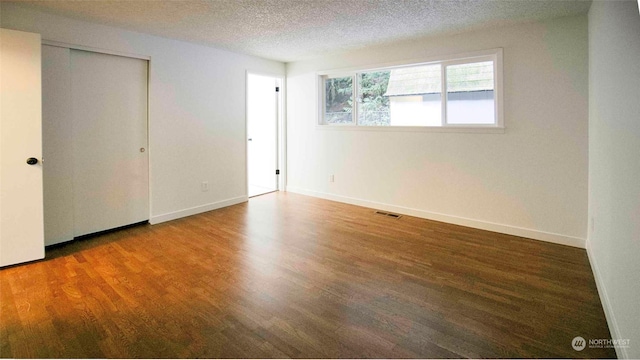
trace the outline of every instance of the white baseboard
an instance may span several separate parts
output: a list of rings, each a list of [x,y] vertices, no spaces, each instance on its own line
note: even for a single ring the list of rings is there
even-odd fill
[[[587,240],[586,245],[587,254],[592,269],[601,303],[603,308],[612,339],[624,339],[621,335],[609,298],[605,285],[600,274],[599,268],[597,264],[597,261],[593,254],[593,251]],[[615,347],[617,358],[622,359],[629,359],[629,355],[626,348]]]
[[[360,206],[383,210],[411,216],[469,227],[539,240],[564,245],[585,249],[585,239],[559,234],[518,227],[507,225],[494,223],[466,218],[405,207],[337,195],[298,188],[288,186],[286,191]]]
[[[190,208],[156,216],[152,216],[149,221],[152,225],[181,218],[229,206],[249,201],[247,195],[238,197],[221,201]]]

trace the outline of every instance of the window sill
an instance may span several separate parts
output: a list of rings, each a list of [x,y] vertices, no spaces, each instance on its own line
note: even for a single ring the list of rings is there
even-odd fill
[[[394,132],[423,132],[446,133],[474,133],[497,134],[505,134],[505,127],[489,126],[449,126],[445,127],[427,126],[366,126],[344,125],[316,125],[316,130],[327,130],[332,131],[336,130],[341,131],[371,131]]]

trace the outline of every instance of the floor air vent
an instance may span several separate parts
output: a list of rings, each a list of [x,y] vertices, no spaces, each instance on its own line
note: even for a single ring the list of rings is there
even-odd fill
[[[381,215],[397,219],[401,217],[401,215],[392,213],[390,213],[382,211],[375,211],[375,214],[380,215]]]

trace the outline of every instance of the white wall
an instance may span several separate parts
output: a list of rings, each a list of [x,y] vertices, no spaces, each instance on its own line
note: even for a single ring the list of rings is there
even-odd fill
[[[288,190],[429,218],[583,247],[587,233],[588,61],[586,15],[429,39],[355,51],[287,64],[288,164]],[[504,134],[330,130],[316,128],[316,71],[371,65],[490,49],[504,47],[504,109],[506,130]],[[327,181],[330,174],[335,174],[335,183]]]
[[[247,70],[284,76],[284,64],[207,47],[79,21],[22,8],[13,4],[2,3],[0,20],[3,28],[41,33],[43,39],[109,50],[150,56],[150,121],[151,221],[161,221],[210,209],[220,206],[246,200],[245,75]],[[208,180],[210,191],[202,193],[200,183]]]
[[[640,17],[637,2],[633,1],[594,1],[589,12],[589,214],[591,222],[587,247],[613,338],[630,339],[630,348],[617,350],[619,356],[629,358],[640,358],[640,119]]]

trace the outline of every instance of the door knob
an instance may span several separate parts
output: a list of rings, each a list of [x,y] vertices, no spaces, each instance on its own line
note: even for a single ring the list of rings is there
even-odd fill
[[[27,159],[26,163],[30,165],[34,165],[38,163],[38,159],[32,157]]]
[[[252,138],[249,138],[248,141],[252,141]]]

